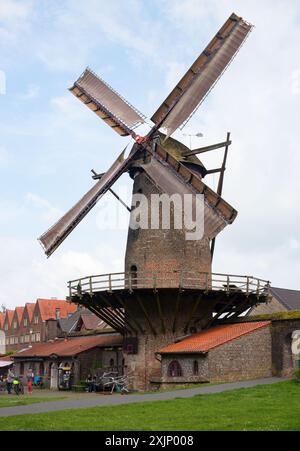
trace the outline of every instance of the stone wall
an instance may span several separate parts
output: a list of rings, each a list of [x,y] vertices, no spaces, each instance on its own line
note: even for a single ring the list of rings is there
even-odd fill
[[[168,355],[162,358],[162,387],[169,386],[173,384],[194,383],[209,382],[209,360],[207,355],[198,353],[196,354],[191,354],[185,355],[183,354],[177,357],[176,356]],[[169,365],[176,359],[180,364],[182,371],[182,377],[173,377],[169,376],[168,371]],[[194,362],[198,362],[198,374],[194,374]]]
[[[224,382],[267,377],[272,376],[272,363],[271,332],[269,326],[251,333],[243,336],[230,342],[214,348],[205,355],[197,354],[171,354],[162,356],[162,386],[166,386],[166,384],[183,384],[209,381],[210,382]],[[168,370],[170,363],[175,360],[179,361],[182,371],[182,377],[172,377],[168,375]],[[198,375],[194,375],[194,365],[195,359],[198,363]]]
[[[210,351],[209,354],[209,373],[211,382],[234,381],[248,379],[253,379],[272,376],[272,344],[270,327],[265,327],[258,330],[231,341]]]

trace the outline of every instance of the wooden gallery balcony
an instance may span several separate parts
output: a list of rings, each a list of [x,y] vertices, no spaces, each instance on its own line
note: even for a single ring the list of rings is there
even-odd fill
[[[161,319],[159,328],[163,333],[168,329],[175,333],[181,322],[181,330],[188,331],[191,325],[201,319],[201,315],[205,310],[206,318],[201,327],[208,327],[220,320],[236,318],[252,306],[268,301],[270,282],[250,276],[231,275],[216,273],[174,272],[165,273],[119,273],[95,275],[73,280],[68,282],[69,294],[68,299],[73,302],[87,307],[116,330],[124,334],[132,334],[145,333],[147,328],[154,336],[161,331],[155,325],[157,317]],[[137,319],[141,313],[145,324],[141,326],[143,322]],[[206,314],[209,309],[210,319]]]

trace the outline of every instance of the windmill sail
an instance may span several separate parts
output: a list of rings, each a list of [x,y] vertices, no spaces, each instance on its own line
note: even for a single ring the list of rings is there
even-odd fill
[[[153,157],[149,163],[142,165],[143,168],[152,181],[154,182],[161,191],[169,195],[178,194],[182,195],[187,194],[195,194],[200,193],[204,195],[204,232],[206,237],[212,239],[225,227],[233,222],[237,215],[237,211],[216,193],[205,184],[193,173],[185,166],[180,163],[173,157],[164,150],[162,146],[156,143],[155,151],[151,152]]]
[[[186,123],[213,87],[232,60],[247,37],[251,30],[252,26],[236,15],[232,14],[210,43],[198,58],[174,89],[156,112],[151,119],[156,124],[157,128],[164,127],[167,131],[167,137],[171,135],[177,128]]]
[[[144,123],[145,117],[106,83],[90,70],[86,69],[79,79],[74,84],[70,89],[70,91],[93,111],[121,136],[127,136],[132,134],[132,130],[140,124]]]
[[[55,224],[45,233],[39,238],[47,256],[49,257],[96,204],[99,199],[104,195],[113,184],[122,174],[126,169],[132,157],[124,158],[125,149],[110,168],[96,184]]]

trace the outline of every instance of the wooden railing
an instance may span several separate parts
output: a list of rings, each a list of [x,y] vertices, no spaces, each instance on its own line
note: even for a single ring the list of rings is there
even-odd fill
[[[125,289],[132,291],[139,289],[157,289],[166,288],[189,289],[198,289],[206,291],[223,291],[228,293],[237,292],[242,292],[247,295],[254,294],[258,296],[267,295],[271,282],[251,276],[232,275],[217,273],[201,273],[182,271],[173,271],[175,272],[159,273],[151,272],[125,273],[126,272],[88,276],[68,282],[69,293],[69,297],[79,296],[85,294],[92,294],[96,292],[106,291],[111,292]]]

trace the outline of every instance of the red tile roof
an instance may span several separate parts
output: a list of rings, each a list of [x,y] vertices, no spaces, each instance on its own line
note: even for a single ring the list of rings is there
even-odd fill
[[[4,327],[4,325],[5,313],[1,312],[0,313],[0,329]]]
[[[82,337],[78,337],[67,339],[59,339],[49,342],[37,344],[34,345],[30,348],[18,352],[14,354],[14,358],[33,357],[47,357],[54,355],[65,357],[68,356],[74,356],[88,350],[96,347],[121,346],[123,339],[121,335],[97,335],[99,336]]]
[[[24,312],[26,309],[28,314],[29,320],[31,322],[33,315],[33,314],[35,307],[36,304],[34,303],[26,303],[25,305]]]
[[[255,322],[231,324],[216,326],[193,335],[179,342],[171,344],[161,349],[158,353],[180,353],[207,352],[212,349],[245,335],[267,326],[271,324],[270,320],[269,321]]]
[[[5,314],[5,318],[4,322],[5,322],[7,318],[8,321],[8,324],[10,328],[14,314],[14,310],[6,310]]]
[[[67,318],[69,314],[75,313],[78,307],[74,304],[71,304],[65,300],[47,299],[38,299],[37,302],[42,320],[45,321],[51,319],[56,319],[56,310],[59,309],[60,311],[60,318]]]
[[[15,309],[15,313],[17,317],[17,319],[20,325],[20,321],[21,322],[24,310],[25,307],[16,307]]]

